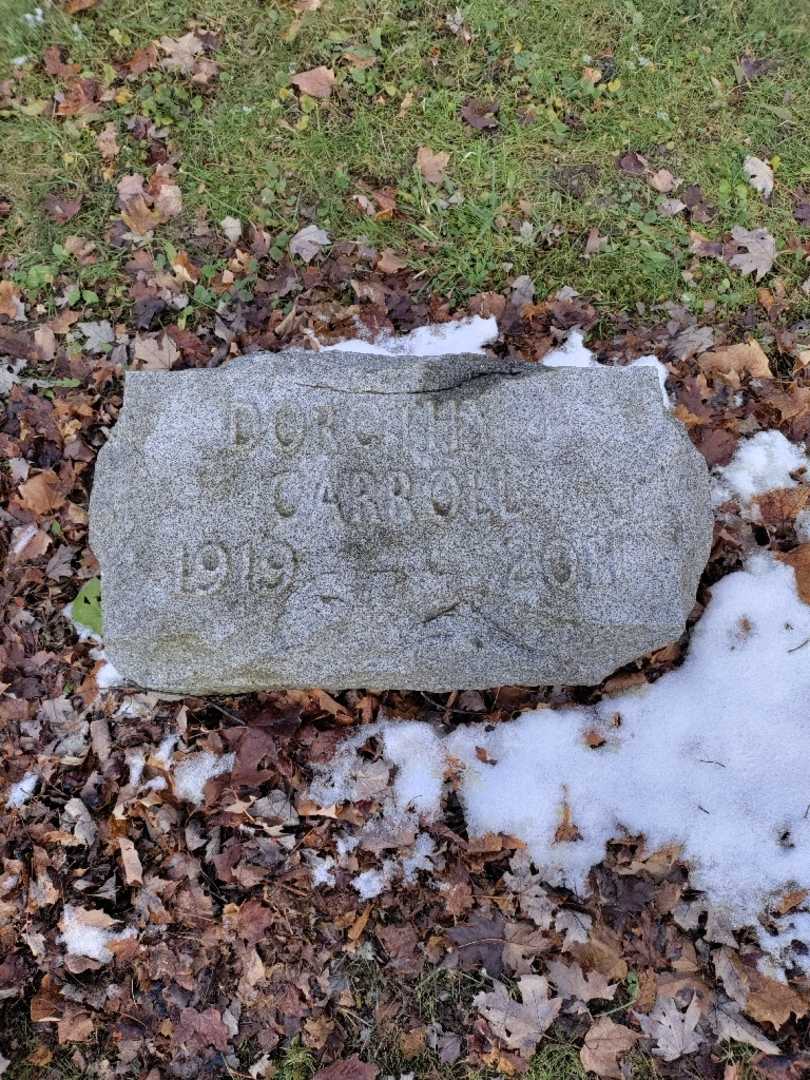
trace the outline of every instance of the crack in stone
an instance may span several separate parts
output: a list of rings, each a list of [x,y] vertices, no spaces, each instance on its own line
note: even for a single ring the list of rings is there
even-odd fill
[[[472,375],[458,382],[449,385],[423,389],[391,390],[393,391],[375,390],[368,388],[350,388],[340,387],[324,384],[315,384],[295,382],[294,385],[302,388],[324,390],[337,393],[361,395],[390,396],[397,396],[423,394],[433,394],[455,390],[483,378],[491,378],[501,376],[520,378],[526,373],[515,369],[480,372]]]

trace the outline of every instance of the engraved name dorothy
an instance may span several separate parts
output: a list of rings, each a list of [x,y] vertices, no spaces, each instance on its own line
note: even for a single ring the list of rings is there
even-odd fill
[[[227,440],[232,447],[245,451],[265,444],[286,454],[293,454],[301,449],[313,451],[335,451],[350,443],[368,447],[406,445],[414,452],[456,451],[481,446],[487,435],[484,415],[476,403],[428,397],[424,400],[400,400],[394,394],[375,397],[375,404],[361,401],[303,406],[294,400],[284,400],[267,407],[245,400],[237,400],[231,404],[226,419]],[[385,400],[384,410],[378,403]]]

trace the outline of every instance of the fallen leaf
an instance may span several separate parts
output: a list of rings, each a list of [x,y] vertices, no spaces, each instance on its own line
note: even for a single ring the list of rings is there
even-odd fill
[[[330,243],[330,238],[326,231],[313,224],[303,228],[291,238],[288,248],[290,255],[300,257],[304,262],[308,263]]]
[[[330,97],[336,80],[335,72],[322,65],[293,76],[290,81],[298,88],[300,92],[314,98],[325,99]]]
[[[143,236],[153,231],[161,221],[161,215],[149,208],[143,195],[138,195],[126,201],[121,212],[121,217],[132,233],[138,236]]]
[[[810,604],[810,543],[804,543],[786,553],[777,553],[775,557],[793,568],[795,575],[798,594],[805,603]]]
[[[598,228],[594,227],[589,230],[584,249],[585,258],[588,259],[599,253],[608,243],[608,238],[600,235]]]
[[[764,228],[748,230],[740,226],[734,226],[731,231],[733,239],[740,250],[728,259],[728,264],[745,275],[755,273],[757,282],[770,271],[776,258],[776,249],[774,237]]]
[[[198,57],[203,51],[203,41],[193,33],[189,32],[180,38],[173,38],[166,36],[160,39],[159,46],[166,53],[166,57],[161,61],[161,67],[168,70],[175,70],[185,74],[192,74]]]
[[[710,1022],[719,1040],[732,1040],[749,1045],[768,1055],[774,1055],[779,1053],[779,1047],[765,1036],[741,1014],[740,1007],[733,1001],[724,1001],[709,1013]]]
[[[142,864],[134,844],[128,837],[121,836],[118,840],[125,880],[128,885],[142,884],[143,878]]]
[[[679,182],[668,169],[662,168],[649,175],[647,178],[649,185],[655,190],[661,194],[670,194],[675,188]]]
[[[540,1040],[559,1014],[563,998],[550,998],[548,980],[543,976],[531,974],[521,976],[517,984],[521,999],[520,1003],[511,997],[506,986],[500,982],[494,981],[495,989],[491,992],[478,994],[472,1001],[489,1023],[495,1035],[510,1049],[515,1050],[524,1058],[530,1057]]]
[[[111,161],[117,157],[120,152],[120,148],[117,141],[117,133],[115,124],[109,121],[97,135],[95,141],[98,149],[102,157],[105,161]]]
[[[242,223],[240,219],[232,216],[226,216],[219,223],[226,237],[232,244],[236,244],[242,233]]]
[[[701,353],[698,358],[699,367],[706,375],[719,375],[736,388],[739,388],[741,375],[747,375],[753,378],[764,379],[774,378],[770,368],[768,356],[756,340],[752,338],[747,341]]]
[[[617,161],[617,165],[620,170],[630,175],[639,176],[644,175],[647,170],[648,164],[646,159],[641,155],[633,151],[629,151],[622,155]]]
[[[444,151],[436,152],[427,147],[423,146],[418,149],[416,161],[417,167],[425,180],[432,184],[439,184],[445,179],[445,171],[449,162],[449,153]]]
[[[623,1025],[614,1023],[610,1018],[602,1016],[596,1020],[585,1035],[584,1044],[580,1052],[580,1060],[585,1069],[603,1077],[621,1080],[623,1074],[618,1062],[619,1058],[631,1049],[640,1037],[638,1033]]]
[[[353,1055],[351,1058],[336,1062],[326,1068],[319,1070],[311,1080],[375,1080],[380,1072],[376,1066],[362,1062],[358,1055]]]
[[[65,497],[61,490],[58,477],[53,470],[47,469],[35,475],[20,486],[18,492],[23,507],[38,516],[42,516],[62,506],[65,501]]]
[[[613,1000],[617,987],[616,983],[611,984],[605,976],[596,971],[592,971],[585,975],[580,965],[575,962],[569,965],[559,961],[549,961],[546,965],[546,970],[558,993],[565,999],[573,998],[577,1001],[586,1003],[594,999],[605,1000]]]
[[[179,351],[171,337],[167,333],[159,335],[138,335],[135,340],[133,351],[133,366],[147,370],[169,370],[178,359]]]
[[[702,1044],[702,1038],[696,1030],[701,1014],[700,1004],[696,994],[692,998],[685,1012],[681,1012],[672,998],[659,996],[654,1009],[648,1016],[639,1013],[635,1014],[644,1034],[656,1043],[652,1053],[666,1061],[673,1061],[685,1055],[696,1052]]]
[[[63,195],[49,194],[43,201],[43,208],[50,219],[59,224],[64,224],[76,215],[80,210],[83,199],[81,194],[71,198]]]
[[[382,252],[375,265],[375,268],[382,273],[388,274],[392,274],[404,269],[408,266],[408,262],[400,257],[390,248],[385,248]]]
[[[769,164],[761,159],[754,156],[747,156],[743,163],[743,169],[752,188],[760,193],[767,199],[772,194],[774,185],[774,177],[773,170]]]
[[[497,114],[500,108],[499,103],[492,101],[483,101],[473,98],[467,98],[461,109],[461,116],[464,121],[476,130],[483,130],[498,128]]]
[[[24,308],[20,300],[20,293],[18,288],[9,280],[2,280],[0,283],[0,314],[12,320],[16,320],[24,318]]]

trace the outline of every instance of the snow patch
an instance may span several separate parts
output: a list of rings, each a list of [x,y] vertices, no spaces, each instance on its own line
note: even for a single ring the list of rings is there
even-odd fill
[[[352,339],[321,347],[323,351],[347,351],[392,356],[437,356],[449,354],[484,353],[484,346],[496,341],[498,334],[497,320],[493,317],[485,318],[474,316],[468,318],[419,327],[404,335],[382,335],[373,342],[360,339]]]
[[[84,957],[108,964],[114,957],[109,948],[111,942],[134,937],[136,930],[128,928],[118,932],[111,931],[104,924],[111,921],[101,912],[87,911],[67,904],[64,909],[62,925],[63,931],[58,939],[64,943],[68,955]]]
[[[549,367],[595,368],[602,366],[596,360],[592,351],[585,346],[582,332],[576,329],[571,331],[563,345],[545,355],[542,359],[542,365]],[[657,375],[664,405],[668,410],[672,403],[666,390],[667,368],[653,355],[647,355],[636,359],[620,370],[643,367],[653,368]]]
[[[177,798],[201,806],[204,796],[204,787],[209,780],[231,770],[235,761],[235,753],[229,753],[218,757],[210,751],[200,751],[186,756],[174,771],[174,787]]]
[[[18,808],[24,806],[30,799],[33,795],[39,782],[39,775],[34,772],[27,772],[22,778],[11,786],[6,802],[6,807],[12,809]]]
[[[676,842],[691,866],[691,883],[736,925],[758,927],[758,916],[789,887],[810,888],[810,712],[810,607],[799,599],[792,569],[760,553],[713,587],[713,597],[697,627],[684,665],[647,687],[603,700],[597,706],[534,710],[492,729],[486,724],[467,725],[442,738],[427,723],[387,721],[373,727],[381,739],[385,760],[398,768],[393,790],[386,793],[382,812],[387,821],[397,814],[430,817],[441,813],[442,776],[451,757],[462,764],[457,784],[470,835],[504,832],[522,839],[543,880],[583,892],[589,869],[604,858],[607,841],[624,833],[645,835],[648,851]],[[775,957],[795,939],[810,947],[810,916],[800,912],[781,920],[779,938],[762,937],[762,946]],[[367,871],[352,882],[364,898],[378,894],[395,871],[391,860],[382,871]],[[339,776],[351,775],[349,760],[373,729],[364,727],[337,755]],[[403,862],[404,875],[428,866],[431,851],[420,839]],[[586,736],[595,729],[605,743],[593,750]],[[341,801],[340,783],[329,791],[330,801]]]
[[[739,444],[730,463],[716,469],[717,479],[713,487],[713,499],[716,506],[733,497],[739,499],[745,506],[756,496],[774,489],[796,487],[796,482],[789,473],[808,465],[804,444],[794,445],[778,430],[761,431]]]
[[[542,365],[549,367],[568,367],[591,368],[599,366],[592,351],[585,346],[582,331],[572,329],[563,345],[546,354],[542,359]]]
[[[370,900],[381,894],[389,885],[396,869],[396,861],[388,859],[383,862],[381,869],[369,869],[356,876],[352,882],[352,886],[358,893],[363,900]]]

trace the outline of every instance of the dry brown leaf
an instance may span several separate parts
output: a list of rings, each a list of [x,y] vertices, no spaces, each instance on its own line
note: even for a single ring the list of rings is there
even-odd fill
[[[703,1040],[696,1029],[702,1013],[698,996],[694,994],[685,1012],[681,1012],[672,998],[659,997],[655,1007],[649,1015],[638,1014],[637,1018],[644,1034],[656,1042],[652,1053],[666,1061],[672,1061],[698,1050]]]
[[[131,232],[139,236],[143,236],[154,230],[161,221],[160,215],[149,208],[143,195],[138,195],[126,201],[121,213],[121,217]]]
[[[11,280],[2,280],[0,283],[0,314],[10,319],[15,320],[19,318],[22,307],[20,300],[20,294],[19,290]]]
[[[740,375],[747,375],[753,378],[764,379],[773,378],[767,355],[757,341],[753,339],[699,354],[698,363],[705,375],[718,375],[737,389],[740,384]]]
[[[406,268],[408,265],[407,260],[401,258],[390,248],[385,248],[378,259],[375,268],[382,273],[391,274]]]
[[[445,173],[450,157],[449,153],[444,151],[436,152],[427,147],[423,146],[418,149],[416,161],[417,167],[425,180],[432,184],[439,184],[445,179]]]
[[[138,335],[135,340],[133,354],[134,366],[148,370],[170,370],[179,357],[179,350],[170,336],[165,333],[161,335]]]
[[[44,515],[62,506],[65,501],[65,497],[60,488],[58,476],[53,470],[49,469],[37,474],[21,485],[18,490],[21,502],[24,508],[39,516]]]
[[[668,169],[662,168],[650,174],[647,178],[649,185],[655,190],[661,194],[670,194],[675,188],[679,182]]]
[[[764,524],[778,527],[793,523],[800,512],[805,509],[810,501],[810,486],[802,484],[791,488],[780,488],[755,496],[753,500],[759,511],[760,520]]]
[[[608,1017],[603,1016],[596,1020],[587,1033],[580,1054],[581,1063],[586,1070],[596,1073],[598,1076],[620,1080],[623,1074],[619,1064],[619,1058],[631,1049],[640,1037],[638,1033],[623,1025],[615,1023]]]
[[[108,122],[101,131],[97,134],[95,142],[98,149],[102,157],[106,161],[111,161],[118,156],[120,149],[117,140],[117,134],[116,125],[112,122]]]
[[[576,842],[582,840],[582,835],[573,820],[572,811],[569,803],[566,797],[563,802],[561,812],[561,820],[555,832],[553,843],[563,843]]]
[[[764,228],[748,230],[740,226],[734,226],[731,231],[732,237],[738,248],[738,252],[727,259],[728,265],[739,270],[744,275],[754,273],[758,282],[771,270],[776,257],[776,244],[773,236]]]
[[[119,848],[121,856],[125,880],[128,885],[142,885],[143,877],[142,865],[134,843],[128,837],[122,836],[119,839]]]
[[[618,984],[611,984],[605,976],[594,970],[585,975],[579,963],[566,964],[560,961],[549,961],[546,965],[547,972],[558,993],[564,998],[572,998],[579,1002],[588,1002],[595,999],[613,1000]]]
[[[776,558],[792,567],[795,573],[797,589],[800,597],[805,603],[810,604],[810,543],[804,543],[786,553],[777,553]]]
[[[330,97],[336,80],[334,71],[322,65],[298,74],[290,80],[298,89],[302,93],[314,98],[325,99]]]
[[[750,973],[751,990],[743,1010],[756,1022],[768,1022],[778,1029],[790,1019],[791,1014],[795,1014],[797,1019],[803,1018],[810,1010],[810,1004],[795,990],[787,984],[764,976],[755,970]]]
[[[531,974],[522,976],[517,982],[522,1001],[518,1002],[511,997],[506,986],[494,980],[495,989],[488,993],[479,993],[474,999],[474,1004],[486,1019],[496,1036],[510,1049],[515,1050],[524,1058],[530,1057],[542,1037],[557,1017],[562,1005],[562,998],[550,998],[548,980],[543,976]]]

